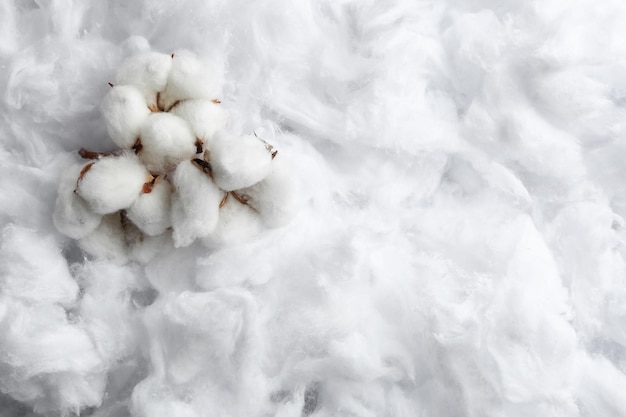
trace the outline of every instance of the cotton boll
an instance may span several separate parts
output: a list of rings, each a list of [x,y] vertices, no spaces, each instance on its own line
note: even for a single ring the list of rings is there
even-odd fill
[[[151,112],[141,91],[132,86],[126,85],[118,85],[113,87],[105,97],[102,103],[101,108],[108,134],[110,135],[114,143],[122,148],[129,149],[134,145],[139,136],[140,130],[143,123]]]
[[[30,302],[39,303],[43,302],[69,304],[75,301],[78,291],[78,286],[70,274],[67,263],[51,237],[43,236],[35,231],[16,226],[10,225],[4,228],[0,245],[0,292]]]
[[[246,200],[251,207],[259,212],[265,224],[270,227],[278,227],[284,225],[293,219],[297,213],[301,205],[297,181],[294,175],[292,166],[279,154],[272,162],[271,173],[262,181],[250,187],[238,191]]]
[[[152,177],[136,156],[131,153],[126,153],[118,157],[106,157],[83,168],[82,177],[78,178],[77,192],[89,205],[94,212],[101,214],[106,214],[127,208],[132,205],[142,192],[144,184],[151,181]]]
[[[128,219],[144,233],[149,236],[154,236],[162,234],[171,224],[170,214],[171,208],[171,196],[173,189],[168,180],[160,180],[152,187],[151,192],[141,194],[129,208],[126,212]]]
[[[102,216],[93,212],[84,199],[74,192],[81,169],[81,165],[76,165],[66,171],[61,180],[55,205],[52,218],[56,227],[61,233],[74,239],[81,239],[97,228],[100,223]]]
[[[185,50],[175,52],[172,59],[172,66],[168,78],[166,87],[160,95],[159,102],[159,106],[167,111],[177,102],[186,99],[193,99],[197,98],[206,99],[215,99],[219,97],[221,93],[221,78],[217,73],[216,69],[209,63],[201,61],[192,53]]]
[[[191,161],[184,161],[178,165],[173,175],[172,180],[175,190],[172,201],[171,217],[175,247],[182,247],[190,245],[197,238],[205,237],[215,229],[219,216],[219,206],[224,194],[211,179],[210,177]]]
[[[261,218],[251,207],[238,201],[233,195],[228,195],[224,205],[220,208],[219,215],[219,219],[215,230],[202,239],[202,243],[209,248],[218,248],[243,242],[259,233],[262,228]]]
[[[193,133],[197,138],[201,139],[208,148],[211,148],[212,139],[216,132],[227,127],[229,123],[229,115],[222,105],[208,100],[197,99],[182,101],[171,110],[170,113],[177,115],[186,120],[189,124]]]
[[[123,264],[129,262],[129,257],[122,216],[120,213],[115,213],[104,216],[101,223],[97,229],[89,235],[79,241],[80,248],[95,257],[108,259],[118,264]]]
[[[238,190],[258,183],[271,172],[272,154],[265,143],[253,135],[238,136],[228,132],[221,132],[215,136],[211,149],[211,162],[214,178],[219,187],[227,191]]]
[[[137,88],[144,96],[148,106],[156,109],[157,103],[157,93],[165,89],[168,77],[172,64],[172,59],[170,55],[154,52],[147,52],[127,58],[122,64],[118,71],[116,79],[116,84],[130,84]]]
[[[164,173],[172,170],[183,160],[192,158],[196,153],[196,139],[185,120],[175,115],[167,113],[155,113],[148,117],[141,130],[141,143],[142,147],[139,153],[139,156],[149,170],[156,173]]]

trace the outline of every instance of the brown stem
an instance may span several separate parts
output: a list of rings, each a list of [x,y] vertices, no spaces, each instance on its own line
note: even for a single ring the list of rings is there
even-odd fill
[[[135,143],[132,147],[131,149],[134,150],[135,154],[139,154],[141,151],[143,147],[142,143],[140,138],[138,138]]]
[[[200,139],[198,137],[195,143],[196,149],[196,154],[202,153],[203,149],[204,142]]]
[[[226,204],[228,197],[229,193],[226,193],[222,200],[220,201],[219,208],[221,208]]]
[[[230,194],[232,194],[235,199],[240,203],[245,205],[249,205],[248,202],[249,197],[245,195],[241,195],[241,196],[234,191],[231,191]]]
[[[211,164],[203,159],[195,158],[193,160],[192,158],[192,163],[206,174],[208,174],[212,179],[213,177]]]
[[[89,151],[84,148],[81,148],[78,152],[78,153],[82,158],[87,159],[98,159],[101,157],[116,155],[116,151],[101,152]]]

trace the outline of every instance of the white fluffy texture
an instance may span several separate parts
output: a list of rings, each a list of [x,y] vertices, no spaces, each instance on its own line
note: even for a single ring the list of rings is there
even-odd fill
[[[104,216],[101,223],[95,231],[79,241],[79,246],[86,252],[97,258],[107,259],[116,264],[123,264],[129,261],[129,256],[126,237],[120,213],[115,213]]]
[[[187,50],[178,50],[174,53],[166,87],[161,93],[159,100],[161,108],[168,110],[178,101],[186,99],[206,99],[211,100],[220,98],[222,89],[222,80],[218,70],[213,63],[202,60],[193,53]]]
[[[170,214],[171,208],[171,197],[173,189],[169,181],[161,178],[152,189],[150,193],[141,194],[127,210],[127,216],[141,231],[150,236],[155,236],[163,233],[167,228],[171,226]]]
[[[279,154],[272,160],[271,167],[271,171],[267,177],[258,183],[250,187],[240,190],[239,193],[246,198],[249,205],[258,212],[267,226],[272,227],[279,227],[291,222],[303,204],[302,200],[305,195],[299,187],[296,170],[284,155]]]
[[[170,112],[186,120],[189,124],[194,135],[203,141],[206,146],[210,149],[214,135],[219,131],[226,128],[229,123],[229,114],[222,104],[216,103],[209,100],[196,99],[194,100],[185,100],[174,107]]]
[[[229,195],[224,205],[219,211],[219,219],[216,227],[209,235],[202,239],[202,243],[208,247],[217,249],[245,242],[260,233],[263,229],[261,219],[258,213],[253,210],[250,206],[243,204],[235,199],[232,195]]]
[[[185,120],[175,115],[167,113],[154,113],[148,117],[141,130],[141,136],[142,148],[139,154],[141,160],[151,172],[158,173],[165,173],[176,168],[179,162],[193,157],[196,153],[196,139]]]
[[[190,245],[195,239],[205,237],[214,230],[218,222],[219,206],[224,194],[217,186],[210,177],[190,161],[185,161],[179,164],[172,176],[172,183],[176,191],[172,196],[171,219],[175,247],[182,247]]]
[[[145,99],[144,104],[155,106],[157,105],[157,93],[165,89],[166,84],[172,62],[171,56],[163,53],[147,52],[131,56],[124,61],[118,70],[116,76],[116,84],[120,84],[131,85],[141,91]]]
[[[0,3],[0,223],[17,228],[0,259],[33,271],[57,271],[64,255],[81,288],[70,307],[42,299],[43,293],[14,283],[0,298],[0,408],[7,417],[31,415],[33,407],[49,416],[80,411],[95,416],[407,416],[622,417],[626,412],[626,308],[626,227],[626,104],[626,6],[623,1],[389,0],[219,2],[150,0],[123,2],[53,0]],[[123,58],[149,46],[165,54],[183,47],[225,69],[223,101],[231,113],[232,131],[258,133],[295,167],[302,209],[292,222],[230,247],[210,251],[199,243],[162,252],[143,267],[106,260],[91,263],[73,243],[55,231],[51,218],[62,171],[77,162],[76,149],[111,150],[98,107]],[[57,273],[36,278],[65,289],[67,275]],[[27,257],[31,245],[40,253],[36,263]],[[54,295],[69,300],[69,290]],[[201,356],[194,368],[187,360]]]
[[[35,231],[18,227],[10,224],[2,230],[0,250],[0,292],[5,295],[18,298],[27,303],[51,303],[70,304],[76,299],[78,287],[70,275],[66,261],[62,256],[53,239],[49,236],[39,236]]]
[[[60,180],[57,197],[52,217],[55,227],[63,234],[74,239],[79,239],[84,237],[97,228],[101,221],[102,215],[94,213],[85,200],[76,193],[77,181],[83,165],[73,165],[70,169],[66,170]]]
[[[259,398],[250,389],[254,380],[249,377],[259,366],[254,344],[256,331],[254,313],[256,308],[254,300],[246,290],[220,289],[212,292],[185,292],[167,295],[147,309],[145,319],[151,341],[150,354],[154,368],[152,377],[142,382],[133,395],[133,410],[136,415],[149,417],[216,415],[234,411],[239,415],[247,415],[255,410]]]
[[[103,99],[101,107],[104,121],[109,135],[115,144],[122,148],[130,149],[136,142],[139,137],[141,128],[146,119],[151,112],[148,107],[142,92],[133,86],[125,85],[116,85],[110,89],[107,95]]]
[[[89,205],[94,212],[100,214],[106,214],[130,207],[142,192],[143,185],[150,180],[150,174],[133,153],[126,153],[119,156],[109,156],[96,161],[83,175],[78,181],[77,192]]]
[[[227,191],[238,190],[255,184],[267,176],[271,170],[271,152],[266,148],[266,144],[253,135],[236,135],[230,132],[224,131],[218,133],[210,145],[210,161],[213,171],[214,178],[219,187]]]

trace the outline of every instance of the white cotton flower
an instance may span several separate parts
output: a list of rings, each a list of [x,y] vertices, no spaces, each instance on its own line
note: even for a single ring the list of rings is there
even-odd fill
[[[201,61],[197,56],[189,51],[184,50],[175,52],[172,60],[172,64],[165,89],[161,92],[159,100],[160,107],[167,111],[177,102],[186,99],[215,99],[219,97],[221,93],[221,77],[219,77],[214,67],[209,63]]]
[[[124,223],[123,217],[121,213],[113,213],[103,217],[102,221],[98,227],[89,235],[79,240],[79,245],[81,249],[95,257],[108,259],[118,264],[123,264],[129,262],[129,257],[125,234]]]
[[[77,183],[77,192],[89,205],[94,212],[100,214],[106,214],[127,208],[142,194],[144,184],[151,181],[152,177],[134,154],[128,152],[118,156],[106,157],[86,165]]]
[[[107,131],[114,143],[122,148],[129,149],[134,145],[139,136],[140,130],[143,123],[151,112],[141,91],[132,86],[126,85],[118,85],[111,88],[102,103],[101,108]]]
[[[262,227],[262,222],[258,213],[249,206],[239,201],[230,193],[220,209],[219,218],[216,228],[209,235],[202,239],[202,243],[209,248],[215,248],[242,243],[259,233]]]
[[[74,192],[82,166],[76,165],[67,170],[64,174],[59,185],[58,194],[53,214],[53,221],[57,229],[62,233],[74,239],[79,239],[87,235],[97,228],[101,221],[102,215],[94,213],[84,199]]]
[[[222,131],[215,136],[210,151],[210,162],[212,166],[214,178],[219,187],[227,191],[236,190],[251,186],[260,181],[270,173],[272,164],[272,154],[265,143],[254,135],[248,135],[238,136],[226,131]]]
[[[227,127],[229,123],[229,115],[222,105],[209,100],[199,99],[182,101],[171,110],[171,113],[179,116],[188,122],[195,137],[201,139],[206,146],[210,148],[214,134]]]
[[[192,158],[196,153],[196,139],[186,121],[175,115],[167,113],[154,113],[148,117],[141,130],[141,148],[139,152],[139,156],[149,170],[156,173],[164,173],[173,170],[181,161]]]
[[[149,236],[154,236],[162,234],[171,224],[170,214],[171,208],[171,196],[173,189],[169,181],[165,180],[159,178],[158,182],[152,187],[150,192],[146,192],[140,195],[135,201],[127,210],[127,217],[144,233]]]
[[[219,214],[219,206],[224,194],[211,179],[208,174],[202,171],[194,162],[188,160],[180,163],[172,176],[172,182],[176,191],[172,197],[171,217],[175,247],[182,247],[190,245],[197,238],[204,237],[213,231],[217,225]]]
[[[279,153],[272,162],[272,169],[270,174],[262,181],[250,187],[238,191],[238,194],[242,195],[250,206],[259,212],[265,224],[270,227],[278,227],[286,224],[293,219],[297,213],[301,205],[299,191],[297,181],[294,175],[292,165],[285,160]]]
[[[156,52],[148,52],[126,58],[117,72],[116,84],[125,84],[134,86],[143,94],[146,105],[156,110],[157,104],[157,93],[165,89],[168,77],[172,64],[172,58],[170,55]]]

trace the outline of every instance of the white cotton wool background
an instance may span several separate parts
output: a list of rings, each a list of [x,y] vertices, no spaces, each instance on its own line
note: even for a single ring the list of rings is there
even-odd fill
[[[626,160],[626,5],[619,1],[390,0],[386,1],[119,1],[29,0],[0,5],[0,416],[209,416],[574,416],[626,416],[626,272],[625,268]],[[287,203],[272,213],[296,211],[284,226],[247,237],[245,231],[218,225],[222,238],[175,249],[171,236],[109,247],[107,259],[92,259],[80,249],[86,245],[111,245],[116,235],[106,215],[96,236],[78,243],[58,232],[51,217],[64,171],[82,163],[76,150],[115,150],[99,108],[124,57],[146,52],[170,53],[191,50],[224,83],[197,90],[198,95],[218,94],[235,134],[256,134],[278,149],[278,157],[293,165],[292,194],[276,194]],[[152,68],[160,80],[145,81],[144,95],[162,81],[166,60]],[[182,81],[170,91],[169,101],[191,88]],[[256,229],[260,222],[246,213],[243,219]],[[145,268],[127,258],[149,260]],[[153,248],[170,248],[156,256]]]

